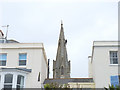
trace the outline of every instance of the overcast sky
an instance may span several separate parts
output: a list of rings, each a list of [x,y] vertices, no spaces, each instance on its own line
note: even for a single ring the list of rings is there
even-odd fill
[[[21,1],[17,2],[12,0],[11,2],[6,0],[4,1],[0,0],[0,30],[1,28],[5,34],[6,28],[1,27],[3,25],[10,25],[9,28],[8,38],[10,39],[14,39],[22,43],[23,42],[43,42],[45,47],[47,58],[50,58],[50,77],[52,77],[52,67],[53,58],[55,61],[56,57],[58,40],[60,29],[61,20],[63,20],[63,22],[65,37],[68,40],[67,45],[68,59],[71,60],[71,77],[88,77],[88,56],[90,56],[92,51],[92,47],[93,41],[110,40],[117,40],[118,38],[118,5],[117,0],[112,1],[108,2],[107,0],[103,1],[99,0],[91,0],[91,2],[86,0],[85,1],[67,0],[65,1],[61,0],[51,0],[51,2],[48,0],[43,1],[33,0],[27,1],[29,0]]]

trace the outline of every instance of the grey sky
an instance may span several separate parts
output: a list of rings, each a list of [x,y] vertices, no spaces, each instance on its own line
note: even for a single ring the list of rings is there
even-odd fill
[[[46,2],[31,2],[25,1],[27,2],[0,2],[0,26],[5,25],[10,25],[9,29],[8,38],[17,40],[21,42],[43,42],[46,50],[47,58],[50,58],[50,68],[51,70],[50,75],[52,78],[52,62],[56,57],[57,47],[59,34],[60,32],[60,23],[62,19],[63,21],[64,31],[65,33],[65,37],[68,41],[67,45],[68,57],[71,61],[71,77],[87,77],[88,75],[88,56],[91,55],[93,41],[98,40],[117,40],[118,38],[118,9],[117,2],[65,2]],[[6,29],[1,27],[0,27],[0,29],[2,29],[5,33]]]

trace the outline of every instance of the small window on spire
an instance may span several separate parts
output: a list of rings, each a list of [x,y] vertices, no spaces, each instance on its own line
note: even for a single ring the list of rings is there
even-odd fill
[[[62,65],[61,70],[61,75],[65,74],[64,73],[64,70]]]

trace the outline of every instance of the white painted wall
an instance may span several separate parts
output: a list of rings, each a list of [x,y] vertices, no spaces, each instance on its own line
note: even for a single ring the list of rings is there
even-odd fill
[[[0,44],[0,53],[7,53],[7,65],[5,66],[0,66],[1,69],[2,67],[9,68],[23,68],[32,69],[32,72],[26,75],[26,79],[25,88],[41,88],[41,85],[47,76],[47,60],[43,45],[42,43],[3,43],[5,44]],[[25,66],[19,66],[19,53],[27,53],[27,65]],[[41,79],[39,83],[38,81],[38,76],[40,71],[40,73]]]
[[[110,63],[110,59],[109,52],[112,51],[118,51],[118,42],[113,41],[109,42],[111,41],[95,41],[93,44],[92,58],[90,63],[89,61],[89,68],[90,66],[89,73],[90,71],[89,76],[92,76],[94,80],[95,84],[96,89],[97,88],[101,88],[108,87],[110,83],[110,76],[118,75],[118,66],[120,67],[120,65],[116,64],[118,65],[112,65]]]

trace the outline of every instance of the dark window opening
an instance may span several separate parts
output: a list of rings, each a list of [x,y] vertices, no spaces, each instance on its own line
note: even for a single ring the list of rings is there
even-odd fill
[[[38,80],[39,82],[40,80],[40,73],[39,71]]]
[[[64,73],[64,69],[62,65],[61,70],[61,75],[65,74]]]

